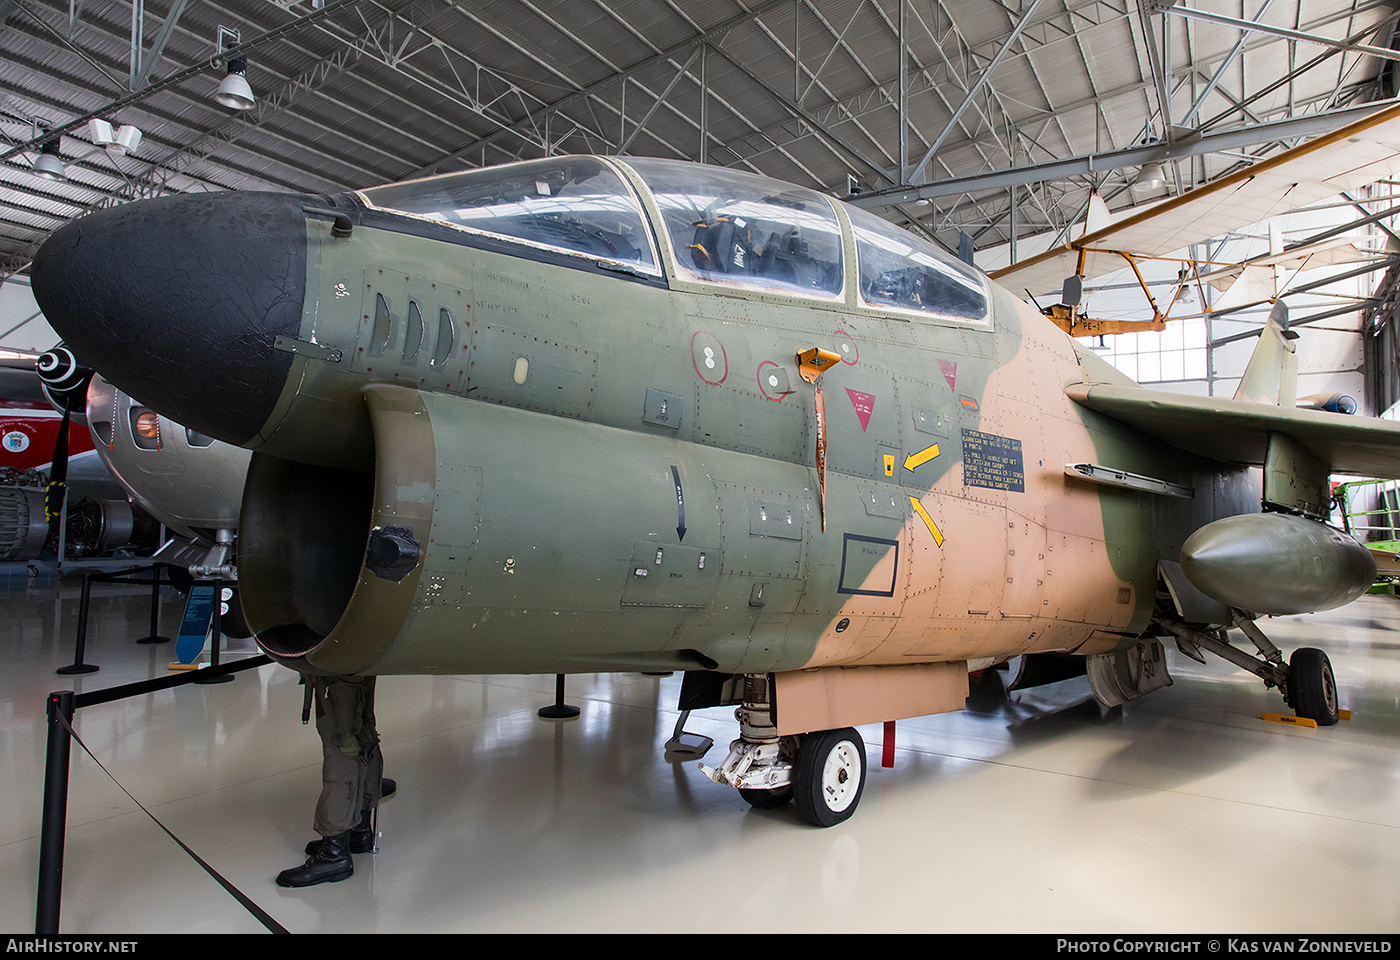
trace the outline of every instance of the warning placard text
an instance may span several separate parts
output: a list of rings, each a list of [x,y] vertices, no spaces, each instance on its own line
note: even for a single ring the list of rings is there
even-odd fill
[[[963,428],[962,435],[962,447],[965,481],[967,485],[1014,492],[1024,492],[1025,478],[1021,444],[1019,440]]]

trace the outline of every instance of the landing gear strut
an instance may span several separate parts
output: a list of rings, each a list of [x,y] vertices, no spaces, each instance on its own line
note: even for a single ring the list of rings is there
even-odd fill
[[[1228,643],[1224,630],[1208,632],[1176,620],[1159,620],[1164,630],[1174,636],[1182,653],[1205,663],[1201,650],[1211,652],[1260,677],[1267,687],[1277,687],[1297,716],[1313,720],[1320,726],[1336,724],[1339,715],[1336,683],[1330,663],[1324,651],[1314,648],[1298,648],[1285,666],[1281,651],[1262,633],[1249,613],[1231,608],[1232,625],[1240,629],[1256,647],[1258,654],[1253,655]]]
[[[714,782],[736,787],[745,801],[759,809],[777,809],[792,801],[802,819],[816,826],[827,827],[844,821],[854,813],[862,793],[867,767],[863,741],[853,728],[812,732],[797,736],[779,736],[773,726],[767,696],[766,676],[744,677],[743,703],[735,712],[740,724],[740,738],[732,741],[727,759],[716,769],[700,764],[701,771]]]

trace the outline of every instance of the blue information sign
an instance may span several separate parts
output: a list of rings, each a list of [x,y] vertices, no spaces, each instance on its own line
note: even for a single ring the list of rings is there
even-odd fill
[[[187,601],[182,622],[176,642],[176,654],[178,662],[185,664],[193,663],[203,650],[206,640],[217,596],[216,583],[196,581],[191,588]]]

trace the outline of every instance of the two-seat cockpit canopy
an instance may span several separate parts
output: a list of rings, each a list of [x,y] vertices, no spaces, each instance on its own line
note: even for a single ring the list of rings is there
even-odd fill
[[[927,316],[981,324],[989,323],[987,282],[980,274],[927,242],[866,211],[843,204],[813,190],[730,169],[661,159],[566,156],[469,171],[363,190],[358,195],[367,206],[642,274],[846,305],[853,280],[856,305],[886,313]],[[857,270],[848,280],[846,262],[854,249]]]

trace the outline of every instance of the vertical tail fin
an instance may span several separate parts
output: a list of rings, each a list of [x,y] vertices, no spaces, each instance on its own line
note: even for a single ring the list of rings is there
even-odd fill
[[[1295,342],[1299,335],[1290,329],[1287,309],[1282,300],[1276,300],[1272,310],[1234,396],[1235,399],[1291,407],[1296,405],[1298,364]]]

